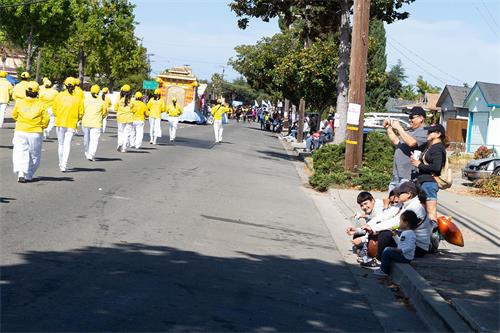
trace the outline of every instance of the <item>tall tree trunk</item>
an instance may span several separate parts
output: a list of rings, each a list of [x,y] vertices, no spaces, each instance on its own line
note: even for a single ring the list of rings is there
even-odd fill
[[[42,51],[40,47],[38,49],[37,58],[36,69],[36,73],[35,80],[38,82],[40,82],[40,78],[41,62]]]
[[[348,104],[349,78],[350,46],[350,36],[351,32],[350,21],[350,9],[349,0],[340,0],[341,10],[341,21],[339,47],[339,62],[337,70],[337,100],[336,109],[338,126],[335,131],[334,143],[339,144],[346,140],[346,135],[347,116]]]
[[[79,61],[79,78],[83,86],[84,75],[85,59],[85,54],[83,48],[84,47],[80,47],[79,52],[78,63]]]
[[[26,62],[26,70],[29,74],[31,71],[32,62],[31,64],[32,51],[33,45],[32,46],[33,34],[34,27],[35,26],[31,25],[27,43],[28,43],[27,47]]]
[[[303,134],[303,129],[305,112],[305,108],[306,102],[303,96],[300,101],[299,106],[298,129],[297,142],[301,143],[304,139]],[[309,19],[309,13],[311,9],[311,5],[307,5],[304,14],[303,12],[303,17],[305,22],[306,28],[306,32],[304,40],[304,49],[308,49],[311,43],[310,36],[311,27],[312,23]]]

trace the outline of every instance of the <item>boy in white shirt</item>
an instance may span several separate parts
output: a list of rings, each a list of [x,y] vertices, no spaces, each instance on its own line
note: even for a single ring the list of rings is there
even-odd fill
[[[385,276],[389,274],[392,261],[393,262],[410,263],[414,258],[416,246],[416,235],[414,231],[418,226],[419,222],[419,218],[417,217],[416,213],[410,210],[405,210],[400,216],[399,230],[402,231],[400,235],[395,234],[394,239],[397,244],[397,248],[391,247],[386,247],[383,252],[381,258],[381,265],[380,269],[375,270],[373,274],[380,276]]]

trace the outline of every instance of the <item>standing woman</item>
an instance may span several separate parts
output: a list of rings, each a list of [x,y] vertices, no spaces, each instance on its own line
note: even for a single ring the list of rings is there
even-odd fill
[[[133,106],[134,110],[133,119],[133,132],[132,139],[133,137],[132,143],[137,150],[141,147],[143,138],[145,117],[149,115],[149,112],[146,104],[142,100],[143,94],[140,92],[136,92],[134,101],[132,101]]]
[[[443,126],[438,124],[423,128],[427,130],[427,135],[428,147],[418,159],[412,157],[411,162],[418,170],[417,184],[419,184],[422,190],[426,195],[426,209],[430,219],[436,226],[437,216],[437,195],[439,188],[437,183],[434,178],[436,176],[440,176],[443,167],[446,161],[445,134],[445,130]]]
[[[9,102],[12,94],[13,88],[9,81],[6,80],[7,74],[5,71],[0,71],[0,128],[4,127],[3,126],[5,113],[7,105]]]
[[[111,99],[109,95],[109,89],[106,87],[105,86],[102,90],[102,95],[101,97],[104,102],[105,112],[106,116],[103,118],[102,123],[102,133],[104,133],[106,129],[107,123],[107,117],[109,110],[111,106]]]
[[[95,161],[95,156],[101,131],[102,121],[107,114],[107,110],[105,108],[105,102],[100,98],[98,96],[100,88],[98,85],[93,85],[90,90],[91,96],[85,99],[84,108],[84,114],[82,119],[82,123],[84,138],[85,157],[90,161]]]
[[[177,100],[175,96],[172,99],[172,104],[168,105],[167,110],[167,112],[169,116],[169,138],[171,143],[174,142],[174,141],[176,137],[176,133],[179,120],[179,116],[183,114],[183,109],[177,104]]]
[[[214,119],[213,126],[214,126],[215,142],[215,143],[219,143],[222,142],[223,127],[222,124],[222,115],[227,112],[227,108],[222,104],[222,100],[218,99],[217,101],[217,105],[213,107],[211,113]]]
[[[150,144],[156,144],[157,138],[162,137],[161,124],[161,113],[165,112],[166,108],[165,103],[161,98],[160,91],[161,90],[157,89],[154,92],[154,98],[150,99],[147,105],[149,112],[150,136]]]
[[[133,128],[133,112],[134,114],[133,106],[131,102],[131,94],[130,87],[127,83],[120,89],[120,98],[119,102],[115,104],[115,111],[117,115],[118,135],[118,140],[117,151],[126,152],[128,147],[132,145],[130,141],[131,139]]]
[[[84,107],[82,99],[75,93],[75,78],[69,76],[64,82],[66,90],[58,94],[55,99],[53,105],[53,111],[55,118],[55,123],[58,141],[58,145],[59,167],[62,172],[66,172],[70,151],[72,138],[76,131],[77,123],[82,119],[83,115]]]
[[[18,174],[18,183],[25,183],[31,180],[40,164],[42,150],[43,134],[42,136],[43,129],[47,127],[49,120],[49,115],[45,108],[44,103],[38,99],[39,86],[36,82],[32,81],[26,84],[25,98],[17,100],[13,110],[12,116],[16,123],[14,135],[12,142],[13,144],[13,171]]]
[[[39,97],[42,102],[44,102],[45,106],[50,118],[49,123],[47,127],[44,131],[44,138],[49,138],[50,133],[55,125],[55,117],[52,110],[53,104],[55,99],[58,94],[58,91],[52,88],[52,83],[49,79],[45,78],[43,85],[45,89],[39,91]]]

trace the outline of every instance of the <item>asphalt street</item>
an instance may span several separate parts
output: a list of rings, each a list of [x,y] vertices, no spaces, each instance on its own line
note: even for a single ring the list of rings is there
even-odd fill
[[[56,140],[44,141],[42,163],[33,183],[17,184],[11,163],[13,123],[0,130],[1,287],[1,331],[377,331],[384,329],[339,252],[313,201],[303,190],[303,185],[290,158],[273,135],[259,130],[252,124],[230,124],[224,128],[224,143],[215,146],[212,126],[181,125],[175,146],[168,144],[168,137],[163,137],[158,145],[149,145],[146,134],[144,148],[126,153],[116,152],[116,124],[111,122],[109,132],[102,135],[95,163],[84,159],[82,135],[74,138],[69,161],[70,172],[61,173],[58,168]],[[164,133],[168,133],[168,125],[163,123]]]

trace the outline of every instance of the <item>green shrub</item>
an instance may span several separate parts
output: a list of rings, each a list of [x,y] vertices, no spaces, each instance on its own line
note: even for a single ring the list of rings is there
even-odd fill
[[[490,196],[495,197],[500,197],[500,176],[491,176],[491,177],[483,179],[481,179],[476,182],[475,181],[475,186],[479,188],[480,193]]]
[[[346,184],[349,178],[344,169],[345,143],[340,145],[324,145],[313,153],[314,173],[309,180],[310,185],[320,191],[325,191],[332,185]]]
[[[387,190],[389,182],[390,182],[392,177],[391,172],[384,171],[380,171],[376,169],[372,169],[368,167],[364,167],[359,170],[358,176],[352,180],[352,184],[358,186],[364,190],[378,190],[383,191]]]

